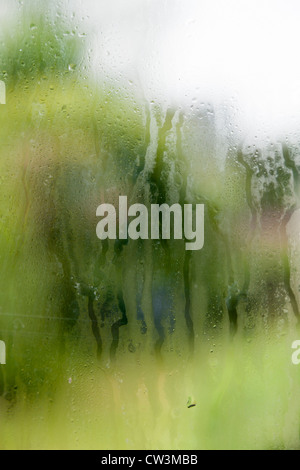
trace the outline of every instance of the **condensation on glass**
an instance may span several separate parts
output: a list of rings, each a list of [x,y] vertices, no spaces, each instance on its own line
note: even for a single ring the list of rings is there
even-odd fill
[[[279,39],[282,20],[288,59],[296,60],[292,53],[300,10],[282,1],[275,5],[247,1],[244,11],[236,1],[160,1],[114,0],[110,2],[10,2],[1,0],[0,71],[1,204],[0,209],[0,339],[6,345],[6,365],[0,365],[0,448],[191,448],[299,448],[299,375],[291,363],[291,343],[298,339],[299,307],[299,270],[300,178],[299,115],[291,97],[299,71],[292,62],[284,64]],[[181,204],[205,204],[205,248],[187,252],[184,240],[98,240],[96,209],[101,204],[118,205],[119,197],[126,195],[130,204]],[[6,87],[6,103],[1,83]]]

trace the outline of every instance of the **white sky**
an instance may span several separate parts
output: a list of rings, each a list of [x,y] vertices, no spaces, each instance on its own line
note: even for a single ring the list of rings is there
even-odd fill
[[[187,106],[197,106],[203,101],[210,101],[216,104],[225,102],[233,104],[239,127],[250,135],[271,136],[300,131],[300,0],[67,0],[68,10],[83,18],[82,29],[92,35],[91,47],[92,69],[94,73],[112,77],[122,84],[130,80],[141,89],[147,98]],[[9,1],[0,0],[0,14]],[[53,5],[63,3],[52,0]]]
[[[263,137],[296,132],[300,129],[300,0],[102,0],[98,1],[86,0],[77,3],[81,5],[82,11],[91,15],[90,21],[97,37],[93,46],[93,69],[115,77],[129,78],[141,86],[149,99],[158,99],[172,103],[197,106],[204,100],[219,104],[225,101],[234,105],[239,127],[250,135]]]

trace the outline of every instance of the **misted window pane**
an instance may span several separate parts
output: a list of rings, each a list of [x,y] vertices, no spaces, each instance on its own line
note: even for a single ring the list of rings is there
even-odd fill
[[[299,449],[300,285],[300,69],[298,57],[300,6],[297,1],[237,0],[186,0],[34,1],[0,0],[0,282],[0,449]]]

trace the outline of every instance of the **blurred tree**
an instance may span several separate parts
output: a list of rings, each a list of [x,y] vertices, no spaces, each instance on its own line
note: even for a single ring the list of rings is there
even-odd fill
[[[14,86],[18,84],[23,87],[41,77],[46,76],[53,76],[64,79],[66,74],[73,73],[76,68],[81,57],[83,40],[79,38],[75,31],[72,31],[66,26],[61,18],[56,18],[53,20],[45,18],[45,13],[40,15],[34,11],[29,14],[23,14],[17,24],[8,26],[2,30],[0,37],[0,78],[6,82],[9,86]]]

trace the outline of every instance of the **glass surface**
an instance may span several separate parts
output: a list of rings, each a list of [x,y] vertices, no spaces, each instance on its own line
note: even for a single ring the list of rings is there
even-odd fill
[[[11,1],[0,0],[0,282],[0,449],[299,449],[300,402],[299,343],[300,296],[300,69],[298,57],[300,4],[295,0],[209,0]],[[178,205],[169,237],[163,240],[164,218],[159,217],[159,237],[133,238],[141,225],[127,234],[118,198],[126,196],[128,207],[142,203],[150,220],[153,205]],[[116,239],[99,239],[97,208],[108,203],[116,210]],[[188,249],[189,238],[182,228],[191,204],[195,231],[196,207],[204,207],[204,221],[199,214],[199,245],[204,222],[204,247]],[[177,221],[178,239],[172,236]]]

